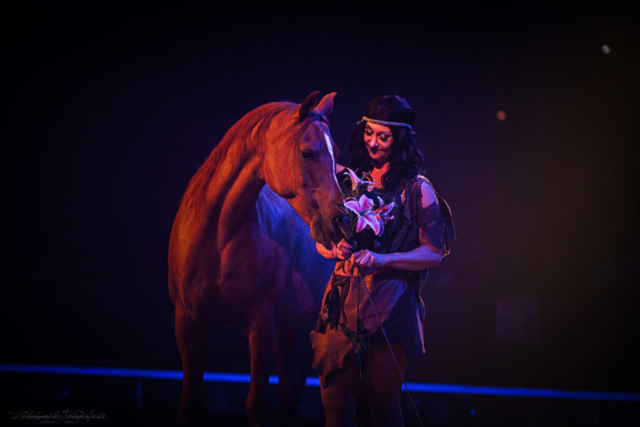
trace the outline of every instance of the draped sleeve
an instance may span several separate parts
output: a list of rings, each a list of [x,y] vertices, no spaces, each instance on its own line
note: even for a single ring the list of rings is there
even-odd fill
[[[449,241],[451,237],[456,238],[454,226],[450,208],[445,200],[439,196],[428,179],[420,175],[407,182],[403,192],[403,216],[402,223],[397,234],[394,239],[391,252],[408,252],[420,246],[419,237],[420,235],[427,240],[430,247],[436,252],[440,252],[445,256],[449,255],[450,248]]]
[[[418,231],[418,236],[422,236],[432,250],[441,254],[444,252],[445,240],[445,227],[442,213],[434,190],[429,181],[420,179],[419,188],[415,190],[416,197],[415,204],[415,214],[416,224]]]

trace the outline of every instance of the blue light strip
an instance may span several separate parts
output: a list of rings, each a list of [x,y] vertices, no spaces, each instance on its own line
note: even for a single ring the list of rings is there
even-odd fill
[[[556,398],[565,399],[594,400],[621,401],[627,401],[640,402],[640,394],[630,393],[603,392],[593,391],[580,391],[507,387],[475,386],[447,384],[413,383],[408,381],[407,386],[411,392],[422,393],[456,394],[473,395],[482,395],[510,397]]]
[[[574,391],[547,389],[477,386],[407,382],[410,392],[419,393],[481,395],[505,397],[523,397],[592,400],[621,401],[640,402],[640,394],[590,391]],[[94,376],[146,379],[175,380],[182,380],[182,371],[139,369],[111,368],[59,366],[8,364],[0,364],[0,372],[39,374]],[[205,372],[203,381],[210,382],[233,383],[249,384],[250,380],[250,374]],[[315,377],[307,377],[306,386],[319,387],[319,379]],[[269,377],[269,384],[278,384],[278,378],[275,374]]]

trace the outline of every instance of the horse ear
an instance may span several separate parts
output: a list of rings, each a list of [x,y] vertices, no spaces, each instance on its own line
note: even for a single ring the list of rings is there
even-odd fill
[[[319,90],[308,95],[299,108],[297,114],[295,115],[301,122],[305,120],[308,116],[310,112],[314,109],[317,104],[317,98],[319,94]]]
[[[335,97],[337,93],[335,91],[324,96],[318,105],[317,108],[324,116],[328,116],[332,111],[333,109],[334,97]]]

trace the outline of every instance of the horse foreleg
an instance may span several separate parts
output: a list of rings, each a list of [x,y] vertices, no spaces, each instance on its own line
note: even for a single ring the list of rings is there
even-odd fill
[[[175,320],[175,333],[183,368],[183,383],[178,412],[178,427],[196,425],[201,411],[202,401],[201,395],[202,391],[205,347],[205,342],[210,328],[188,314],[177,308]]]
[[[297,426],[300,409],[302,394],[305,384],[306,379],[301,368],[300,361],[300,327],[289,329],[278,329],[276,332],[274,353],[276,360],[279,378],[278,392],[279,398],[279,402],[276,417],[276,426]]]
[[[250,328],[244,333],[249,343],[251,360],[251,379],[249,391],[246,401],[247,416],[249,423],[253,426],[269,425],[271,416],[268,400],[268,385],[270,358],[273,349],[274,335],[274,324],[273,317],[265,314],[257,317]]]

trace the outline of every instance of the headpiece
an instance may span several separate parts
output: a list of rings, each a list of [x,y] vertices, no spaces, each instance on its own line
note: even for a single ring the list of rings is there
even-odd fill
[[[385,126],[395,126],[402,127],[410,129],[413,127],[409,124],[396,122],[391,122],[374,119],[373,119],[363,116],[362,119],[356,124],[358,125],[365,121]]]

